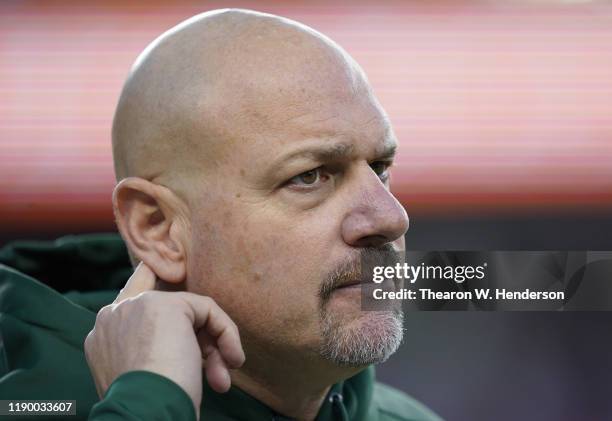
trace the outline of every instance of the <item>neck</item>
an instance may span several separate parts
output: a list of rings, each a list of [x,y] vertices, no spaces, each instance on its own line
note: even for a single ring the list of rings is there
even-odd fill
[[[326,362],[309,360],[294,356],[286,356],[272,355],[261,350],[257,352],[247,353],[247,361],[241,369],[232,372],[232,384],[236,386],[280,414],[302,421],[310,421],[315,419],[331,386],[339,381],[343,380],[357,373],[362,368],[341,368]]]

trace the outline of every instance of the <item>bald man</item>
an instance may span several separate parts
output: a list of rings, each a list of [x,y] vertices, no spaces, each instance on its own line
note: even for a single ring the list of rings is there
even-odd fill
[[[361,311],[357,271],[362,253],[403,249],[408,215],[389,190],[389,168],[398,145],[388,118],[374,95],[362,70],[340,46],[311,28],[285,18],[246,10],[219,10],[195,16],[158,37],[137,59],[122,90],[113,125],[113,152],[117,182],[112,198],[116,222],[136,270],[113,302],[101,308],[83,346],[100,401],[90,410],[89,419],[318,420],[438,420],[437,416],[407,395],[375,382],[372,365],[383,362],[398,349],[403,335],[401,311]]]

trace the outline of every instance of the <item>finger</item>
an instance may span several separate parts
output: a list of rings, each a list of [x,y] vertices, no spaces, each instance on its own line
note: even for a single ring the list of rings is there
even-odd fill
[[[206,378],[208,383],[212,389],[219,393],[225,393],[230,389],[231,381],[229,370],[219,351],[215,348],[211,348],[206,359],[205,368]]]
[[[193,325],[196,330],[203,329],[216,339],[216,347],[219,351],[221,356],[230,368],[238,368],[244,363],[245,357],[244,351],[242,347],[237,327],[231,319],[211,298],[191,293],[181,292],[176,293],[187,302],[193,311]]]
[[[156,276],[154,272],[143,262],[141,261],[137,266],[134,272],[116,298],[113,302],[113,304],[117,304],[124,300],[135,296],[143,292],[153,290],[155,286]]]

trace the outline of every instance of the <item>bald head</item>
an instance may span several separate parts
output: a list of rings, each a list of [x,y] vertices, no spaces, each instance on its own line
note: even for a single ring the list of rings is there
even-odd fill
[[[117,181],[133,175],[172,187],[178,194],[186,195],[188,187],[182,184],[195,172],[213,171],[232,151],[232,145],[249,140],[250,133],[265,129],[270,130],[317,109],[323,103],[351,101],[357,95],[371,96],[365,76],[357,64],[337,45],[321,34],[299,23],[277,16],[245,10],[217,10],[196,16],[167,31],[146,48],[136,61],[122,91],[113,124],[113,153]]]

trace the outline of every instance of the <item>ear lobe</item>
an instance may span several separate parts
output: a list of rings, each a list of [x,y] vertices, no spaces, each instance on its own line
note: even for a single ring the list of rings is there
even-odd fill
[[[185,257],[185,251],[183,242],[185,230],[179,210],[180,206],[175,202],[179,200],[170,190],[144,179],[136,177],[128,177],[117,184],[113,192],[113,208],[118,229],[130,250],[138,259],[146,263],[162,281],[177,283],[184,281],[186,276]],[[165,190],[160,192],[160,187]]]

